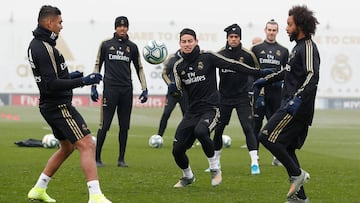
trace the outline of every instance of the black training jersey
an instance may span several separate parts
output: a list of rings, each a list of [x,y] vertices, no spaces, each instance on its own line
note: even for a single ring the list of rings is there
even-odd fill
[[[81,78],[71,79],[63,56],[58,49],[55,48],[57,36],[52,32],[40,26],[38,26],[33,32],[34,37],[30,43],[28,49],[28,59],[37,85],[40,93],[40,106],[47,104],[54,105],[66,103],[70,103],[72,99],[72,89],[83,85]]]
[[[239,101],[239,97],[244,96],[248,96],[248,92],[252,89],[253,76],[249,76],[248,74],[243,73],[234,71],[223,67],[219,67],[220,82],[219,83],[219,91],[222,99],[233,99]],[[257,69],[259,69],[259,65],[253,53],[252,53],[247,49],[243,48],[241,44],[237,47],[233,48],[227,44],[226,47],[222,48],[218,53],[224,56],[241,62]]]
[[[265,40],[263,42],[253,46],[251,50],[254,54],[258,60],[261,69],[269,68],[273,68],[277,70],[275,71],[280,71],[286,64],[288,59],[289,53],[288,49],[281,45],[277,42],[271,43]]]
[[[295,117],[302,120],[310,125],[312,122],[314,111],[315,100],[319,78],[320,58],[317,46],[310,38],[307,38],[296,41],[296,45],[290,53],[288,62],[285,68],[281,71],[277,73],[271,74],[264,78],[271,82],[280,79],[284,76],[283,100],[283,104],[295,96],[301,97],[302,101],[301,105]]]
[[[183,85],[188,94],[189,102],[189,112],[200,112],[218,106],[219,98],[217,89],[216,68],[220,67],[231,70],[241,72],[245,74],[260,75],[261,71],[238,61],[233,60],[216,53],[205,51],[200,51],[199,46],[196,46],[191,54],[182,54],[183,58],[179,59],[174,66],[174,74],[177,87],[180,91]]]
[[[113,86],[128,87],[132,87],[131,68],[131,61],[133,64],[136,72],[141,84],[142,90],[146,90],[146,82],[142,64],[141,63],[139,51],[137,45],[128,39],[128,37],[124,38],[120,38],[115,32],[114,36],[110,39],[103,41],[100,46],[98,52],[95,65],[94,72],[100,73],[103,62],[104,64],[104,77],[103,81],[108,85]]]
[[[170,82],[174,82],[175,81],[174,76],[173,67],[176,61],[180,59],[181,58],[181,54],[179,49],[176,53],[172,54],[163,62],[163,66],[162,77],[166,84],[169,85]]]

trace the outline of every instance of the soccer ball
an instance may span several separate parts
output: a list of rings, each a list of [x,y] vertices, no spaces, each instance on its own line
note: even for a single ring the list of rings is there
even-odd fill
[[[151,40],[144,46],[143,51],[143,56],[146,61],[151,64],[159,64],[163,62],[167,57],[168,55],[168,51],[166,46],[163,42],[155,40]]]
[[[223,147],[225,148],[229,148],[231,146],[231,142],[232,140],[230,136],[226,135],[222,135]]]
[[[161,148],[163,144],[163,138],[159,135],[152,135],[149,139],[149,146],[153,148]]]
[[[57,140],[53,134],[47,134],[45,135],[44,135],[42,140],[42,144],[44,148],[53,148],[59,146],[59,143],[58,138]]]

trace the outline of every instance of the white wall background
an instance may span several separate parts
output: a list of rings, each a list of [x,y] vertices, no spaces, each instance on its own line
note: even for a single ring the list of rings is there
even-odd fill
[[[295,45],[289,42],[285,29],[288,9],[293,5],[304,4],[314,11],[320,23],[314,39],[317,43],[321,53],[321,74],[318,97],[344,97],[359,98],[360,92],[359,88],[360,64],[358,57],[360,50],[360,26],[357,22],[360,18],[360,14],[357,10],[355,0],[345,0],[338,3],[319,1],[297,1],[280,0],[268,1],[264,0],[243,2],[234,0],[206,3],[202,1],[192,1],[188,0],[178,1],[161,0],[147,1],[127,1],[123,2],[110,0],[98,1],[93,0],[83,1],[58,0],[46,1],[39,0],[27,1],[14,0],[3,4],[0,8],[0,53],[1,61],[0,66],[3,76],[0,82],[0,93],[37,93],[37,89],[29,66],[26,57],[26,52],[28,44],[32,38],[32,31],[36,26],[37,13],[42,5],[49,4],[59,7],[62,11],[63,23],[64,28],[61,33],[61,38],[58,42],[59,48],[67,59],[68,66],[73,70],[77,69],[88,73],[92,72],[98,47],[101,41],[112,36],[115,16],[126,15],[130,21],[130,39],[137,43],[141,52],[143,45],[152,38],[163,41],[167,44],[170,54],[178,48],[178,32],[185,27],[194,28],[197,32],[201,49],[216,51],[225,44],[225,35],[224,28],[233,23],[238,23],[242,28],[242,43],[248,49],[251,45],[251,39],[255,36],[265,37],[263,30],[266,21],[273,18],[280,23],[280,32],[278,36],[278,41],[290,49]],[[166,89],[160,75],[162,67],[149,64],[143,61],[150,94],[164,94]],[[141,93],[138,81],[134,76],[135,94]],[[89,88],[76,89],[76,93],[89,93]]]

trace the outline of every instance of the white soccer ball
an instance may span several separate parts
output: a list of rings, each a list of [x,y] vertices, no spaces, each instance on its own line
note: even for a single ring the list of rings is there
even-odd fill
[[[159,135],[152,135],[149,139],[149,146],[153,148],[161,148],[163,144],[163,138]]]
[[[58,138],[57,140],[53,134],[47,134],[45,135],[44,135],[42,140],[42,144],[44,148],[53,148],[59,146],[59,143]]]
[[[232,140],[230,136],[226,135],[222,135],[223,147],[225,148],[229,148],[231,145]]]
[[[155,40],[151,40],[144,46],[143,51],[143,56],[146,61],[151,64],[159,64],[163,62],[167,57],[168,55],[168,51],[166,46],[163,42]]]

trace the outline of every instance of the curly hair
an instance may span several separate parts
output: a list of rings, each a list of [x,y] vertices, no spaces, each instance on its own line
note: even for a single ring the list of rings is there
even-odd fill
[[[319,23],[316,17],[314,17],[314,12],[308,9],[306,5],[301,6],[297,5],[298,6],[294,6],[289,10],[288,14],[289,16],[293,16],[294,21],[296,25],[297,26],[301,28],[305,35],[306,36],[308,37],[315,34],[317,24],[319,24]]]

